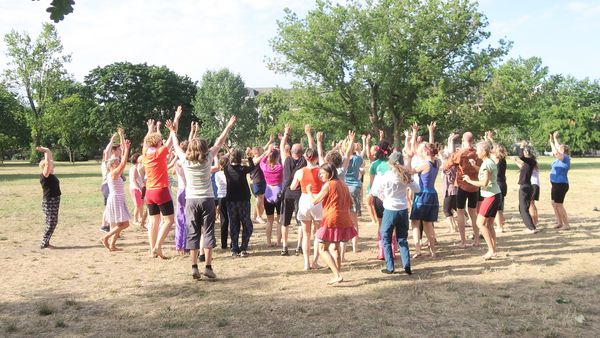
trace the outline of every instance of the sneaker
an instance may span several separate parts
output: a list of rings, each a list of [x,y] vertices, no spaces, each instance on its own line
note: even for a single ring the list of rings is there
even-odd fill
[[[216,274],[214,273],[212,269],[209,268],[205,268],[203,274],[205,276],[212,279],[216,278]]]
[[[99,229],[99,231],[104,232],[102,233],[106,233],[110,232],[110,226],[101,226]]]
[[[232,258],[233,257],[238,257],[239,255],[237,252],[233,251],[231,253]]]
[[[197,280],[201,279],[201,275],[198,269],[198,268],[193,267],[195,268],[192,268],[192,275],[193,279]]]
[[[384,269],[381,269],[381,272],[385,274],[393,274],[394,272],[395,271],[390,271],[386,268],[382,268]]]
[[[242,251],[240,254],[240,257],[248,257],[249,255],[250,254],[246,251]]]
[[[528,234],[535,234],[539,231],[536,229],[525,229],[524,232]]]
[[[412,273],[412,271],[410,267],[408,267],[404,269],[405,273],[409,275],[413,274]]]
[[[303,254],[303,251],[301,247],[298,247],[295,251],[295,255],[298,256]]]
[[[286,247],[282,249],[281,252],[281,256],[288,256],[289,254],[287,247]]]
[[[205,254],[200,254],[199,256],[199,260],[200,262],[204,262],[206,261]]]

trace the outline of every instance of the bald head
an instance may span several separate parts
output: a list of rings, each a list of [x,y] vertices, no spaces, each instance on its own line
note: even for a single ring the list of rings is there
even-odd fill
[[[295,144],[293,144],[291,148],[291,155],[296,159],[300,158],[303,154],[303,149],[301,144],[297,143]]]
[[[463,145],[471,146],[473,142],[473,134],[470,132],[465,132],[462,137],[462,141]]]

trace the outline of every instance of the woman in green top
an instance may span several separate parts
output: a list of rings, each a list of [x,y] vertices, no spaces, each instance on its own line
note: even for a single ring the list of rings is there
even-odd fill
[[[485,140],[477,144],[476,152],[478,157],[483,161],[479,168],[478,179],[477,181],[470,179],[467,174],[463,176],[463,180],[470,184],[480,188],[480,195],[484,198],[480,206],[476,222],[485,240],[488,247],[488,252],[482,257],[487,261],[497,256],[496,247],[496,236],[494,228],[494,219],[496,215],[502,199],[501,190],[497,182],[498,169],[496,163],[490,158],[490,154],[492,147],[490,143]],[[474,160],[470,160],[472,165],[475,166]]]

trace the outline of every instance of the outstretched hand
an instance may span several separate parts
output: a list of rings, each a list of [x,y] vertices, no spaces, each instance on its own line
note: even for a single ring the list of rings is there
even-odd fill
[[[436,129],[437,125],[438,124],[434,121],[430,123],[427,126],[428,130],[430,131],[434,131]]]
[[[305,134],[309,135],[310,133],[311,135],[311,128],[310,124],[306,124],[304,127]]]
[[[176,112],[175,113],[175,118],[176,120],[180,118],[182,114],[183,110],[182,106],[180,104],[177,108]]]
[[[165,125],[170,131],[175,132],[175,127],[172,121],[171,120],[167,120],[165,123]]]
[[[124,143],[125,143],[124,145],[126,149],[130,149],[131,147],[131,141],[128,139],[126,139]]]
[[[350,130],[348,132],[348,140],[352,142],[353,143],[355,138],[355,134],[356,135],[354,131]]]
[[[230,119],[227,125],[228,128],[231,128],[237,120],[237,117],[234,115],[233,114],[230,118]]]
[[[317,142],[322,143],[324,139],[324,133],[320,131],[316,133],[316,136]]]
[[[418,131],[419,127],[417,122],[414,122],[411,126],[411,127],[414,132]]]
[[[291,131],[291,127],[289,123],[286,123],[284,126],[284,133],[289,135]]]
[[[49,149],[45,147],[39,146],[37,146],[36,149],[36,151],[43,153],[47,152]]]

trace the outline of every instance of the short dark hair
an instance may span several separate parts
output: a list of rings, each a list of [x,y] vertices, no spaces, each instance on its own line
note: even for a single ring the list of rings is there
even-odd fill
[[[337,170],[332,163],[324,163],[320,168],[328,173],[330,180],[336,179],[338,178],[337,174]]]

